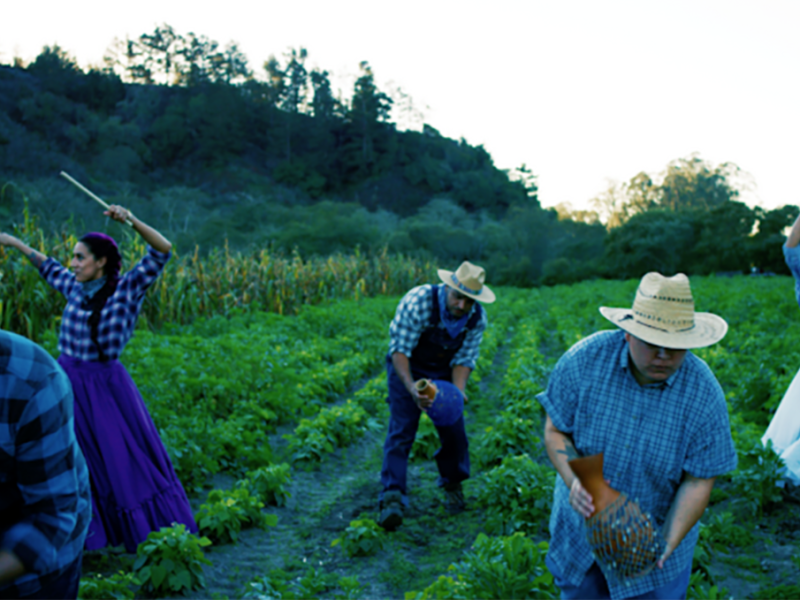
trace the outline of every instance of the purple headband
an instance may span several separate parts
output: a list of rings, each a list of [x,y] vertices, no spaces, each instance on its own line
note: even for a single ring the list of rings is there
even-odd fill
[[[87,246],[96,259],[106,258],[105,274],[113,278],[118,276],[121,266],[121,256],[117,244],[114,239],[105,234],[97,232],[91,232],[84,236],[79,240]]]

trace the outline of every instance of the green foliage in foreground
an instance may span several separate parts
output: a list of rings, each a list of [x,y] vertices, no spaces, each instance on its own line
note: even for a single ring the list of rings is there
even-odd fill
[[[135,598],[135,593],[131,586],[137,586],[141,583],[132,572],[126,573],[122,571],[105,577],[100,573],[81,578],[79,586],[78,598],[82,600],[106,600],[110,599],[119,600],[131,600]]]
[[[203,548],[211,545],[211,541],[205,537],[198,537],[190,533],[182,523],[152,533],[137,547],[137,558],[133,566],[134,574],[137,580],[141,582],[141,590],[150,597],[160,597],[177,594],[206,587],[203,572],[203,565],[213,564],[204,555]]]
[[[248,472],[245,479],[239,481],[237,485],[249,489],[253,495],[266,504],[278,506],[283,506],[290,495],[285,487],[291,480],[291,466],[286,463],[265,466]]]
[[[450,576],[442,576],[433,584],[421,592],[412,591],[405,594],[405,600],[454,599],[538,598],[558,598],[558,591],[544,561],[548,546],[546,542],[535,543],[520,532],[508,537],[488,537],[481,533],[463,560],[449,567]]]
[[[232,490],[214,490],[210,492],[206,503],[202,504],[195,518],[201,534],[210,537],[214,542],[221,543],[235,542],[240,532],[243,528],[254,526],[264,529],[277,524],[277,516],[262,513],[263,503],[256,497],[250,495],[250,491],[243,486]]]
[[[795,600],[800,597],[800,585],[794,584],[787,585],[780,585],[772,587],[766,587],[759,590],[755,595],[755,597],[761,600]]]
[[[527,455],[505,457],[500,465],[481,475],[480,479],[476,482],[478,503],[486,509],[486,528],[489,533],[507,535],[519,531],[532,535],[539,534],[548,521],[552,504],[554,481],[553,468],[535,462]]]
[[[344,404],[322,409],[318,415],[312,419],[302,419],[292,434],[287,434],[283,436],[288,442],[288,449],[292,456],[292,460],[297,463],[310,464],[319,462],[325,454],[332,452],[337,448],[347,446],[367,431],[376,429],[381,426],[368,415],[367,411],[355,402],[349,400]]]
[[[730,592],[725,588],[720,589],[718,586],[709,582],[708,577],[703,571],[695,571],[691,574],[686,596],[687,600],[723,600],[731,597]]]
[[[192,426],[185,439],[198,445],[191,457],[216,460],[216,466],[246,480],[265,479],[264,491],[257,492],[251,482],[240,485],[261,501],[272,486],[277,503],[284,469],[267,463],[249,466],[243,437],[235,432],[253,429],[264,437],[278,425],[313,424],[317,416],[328,415],[314,426],[321,433],[323,421],[345,433],[330,439],[343,444],[351,443],[371,420],[384,423],[387,415],[385,374],[375,377],[351,396],[359,419],[355,427],[339,422],[325,404],[379,369],[386,349],[385,331],[397,299],[373,299],[357,303],[343,302],[326,307],[310,307],[297,318],[242,316],[230,319],[210,319],[160,335],[140,333],[131,345],[141,343],[132,368],[141,369],[134,378],[142,389],[155,391],[145,396],[157,418]],[[690,598],[728,597],[727,591],[711,575],[716,562],[729,560],[716,552],[726,547],[749,548],[753,521],[782,505],[774,485],[779,469],[773,453],[758,446],[762,433],[800,361],[800,323],[791,280],[784,278],[708,278],[692,278],[697,309],[721,314],[731,325],[726,338],[713,347],[693,351],[710,365],[727,395],[739,469],[718,479],[717,504],[707,513],[695,553]],[[471,395],[470,412],[475,422],[497,429],[503,420],[515,445],[533,445],[527,458],[505,444],[506,440],[478,427],[470,446],[477,465],[482,452],[492,457],[487,470],[466,484],[490,533],[499,534],[516,530],[539,536],[536,525],[544,523],[554,472],[537,464],[539,443],[530,438],[542,430],[541,413],[534,395],[544,387],[551,362],[579,338],[610,325],[598,314],[597,305],[630,306],[636,282],[596,281],[535,291],[504,289],[492,309],[493,333],[511,344],[501,382],[500,411],[483,396],[485,385]],[[430,571],[417,571],[419,585],[403,580],[412,598],[546,597],[554,593],[547,583],[543,566],[527,545],[539,546],[526,537],[510,558],[497,540],[519,538],[478,538],[468,556],[461,558],[465,541],[448,531],[436,539],[426,530],[423,544],[417,544],[452,553],[428,564]],[[296,572],[286,578],[271,574],[245,591],[251,597],[306,597],[338,595],[336,578],[321,567],[299,587]],[[736,563],[746,577],[765,577],[755,556]],[[226,387],[224,371],[233,369],[249,382],[244,388]],[[185,373],[193,374],[198,364],[208,371],[204,385],[189,385]],[[493,351],[482,357],[479,369],[493,368]],[[438,575],[449,562],[458,562],[428,587],[432,573]],[[227,357],[237,348],[242,358],[238,365]],[[191,454],[181,437],[174,447]],[[155,348],[167,349],[156,358],[146,355]],[[293,413],[276,403],[292,403]],[[439,442],[432,427],[431,446]],[[272,386],[283,392],[270,396]],[[496,380],[483,382],[495,389]]]
[[[358,600],[361,587],[356,576],[341,577],[333,573],[327,573],[311,566],[302,577],[296,578],[290,574],[280,569],[271,570],[266,576],[258,576],[249,581],[237,598],[241,600],[304,600],[317,598],[319,594],[338,587],[343,592],[334,594],[334,598],[338,600]]]
[[[786,472],[786,467],[784,463],[773,449],[770,441],[767,447],[762,446],[760,442],[748,450],[740,450],[740,459],[742,463],[732,477],[733,491],[736,496],[744,501],[750,514],[762,518],[764,511],[780,504],[782,497],[782,488],[777,486],[779,482],[783,482]]]
[[[726,548],[729,546],[740,548],[745,548],[751,545],[755,539],[752,533],[746,528],[738,524],[735,516],[730,511],[725,511],[706,515],[701,523],[700,530],[700,541],[709,543],[713,546]]]
[[[360,556],[370,556],[383,548],[386,536],[385,531],[371,519],[366,518],[352,521],[341,537],[332,541],[332,546],[341,545],[342,549],[351,557]]]
[[[297,318],[264,313],[197,320],[192,326],[172,327],[162,334],[139,331],[126,349],[123,359],[143,395],[181,482],[190,494],[198,495],[212,476],[223,470],[238,478],[272,463],[273,456],[268,437],[280,425],[314,415],[293,433],[295,460],[315,465],[323,455],[359,437],[385,414],[385,378],[368,384],[354,396],[354,403],[329,409],[324,405],[379,368],[386,347],[385,330],[396,305],[396,299],[383,298],[308,307]]]

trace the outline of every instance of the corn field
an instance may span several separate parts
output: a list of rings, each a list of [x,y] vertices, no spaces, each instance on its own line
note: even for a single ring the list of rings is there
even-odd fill
[[[296,314],[303,305],[316,304],[333,299],[357,299],[386,294],[397,295],[416,285],[435,278],[434,266],[429,262],[383,252],[304,258],[296,253],[287,254],[270,250],[234,252],[225,247],[213,249],[208,255],[201,256],[198,249],[187,255],[175,254],[163,273],[148,292],[140,315],[139,326],[156,329],[167,323],[186,324],[200,317],[252,311],[267,311],[287,315]],[[0,247],[0,327],[38,341],[46,330],[57,331],[65,300],[47,285],[25,256],[13,249]],[[45,234],[26,208],[22,222],[13,226],[10,232],[34,248],[68,266],[78,236],[73,232]],[[133,266],[146,250],[144,242],[136,235],[126,230],[118,229],[112,232],[118,241],[123,258],[123,272]]]

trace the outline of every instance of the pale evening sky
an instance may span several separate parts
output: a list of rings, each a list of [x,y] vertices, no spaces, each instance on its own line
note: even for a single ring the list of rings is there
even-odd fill
[[[425,121],[447,136],[485,146],[501,169],[525,164],[537,174],[542,204],[549,207],[564,202],[586,209],[589,200],[607,188],[610,180],[625,181],[643,170],[655,175],[671,160],[695,153],[714,163],[733,162],[752,175],[756,187],[746,200],[768,208],[800,203],[796,180],[800,157],[800,2],[771,0],[684,1],[494,1],[409,0],[399,3],[354,0],[287,2],[231,0],[214,4],[181,0],[140,0],[132,4],[95,0],[29,0],[23,3],[4,0],[0,6],[0,63],[9,64],[15,56],[32,61],[44,45],[59,44],[83,66],[98,64],[114,38],[137,37],[166,22],[180,34],[204,35],[222,44],[236,41],[259,76],[266,58],[303,46],[310,52],[307,66],[329,70],[347,98],[360,61],[368,60],[383,91],[400,86],[423,112]]]

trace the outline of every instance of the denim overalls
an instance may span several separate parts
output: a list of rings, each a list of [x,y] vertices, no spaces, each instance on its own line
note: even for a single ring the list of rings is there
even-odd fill
[[[396,490],[402,491],[404,505],[408,505],[406,483],[408,457],[418,428],[421,410],[406,389],[393,367],[391,357],[387,355],[386,360],[390,409],[391,413],[389,429],[385,443],[381,482],[384,491]],[[462,345],[468,330],[473,329],[481,322],[483,308],[476,302],[474,312],[458,336],[454,339],[441,324],[438,295],[446,293],[445,285],[433,285],[431,291],[432,311],[429,325],[422,333],[410,359],[411,374],[414,381],[423,378],[452,381],[452,368],[450,363]],[[470,470],[468,446],[463,415],[451,426],[436,428],[442,445],[435,455],[440,476],[437,484],[457,483],[468,478]]]

